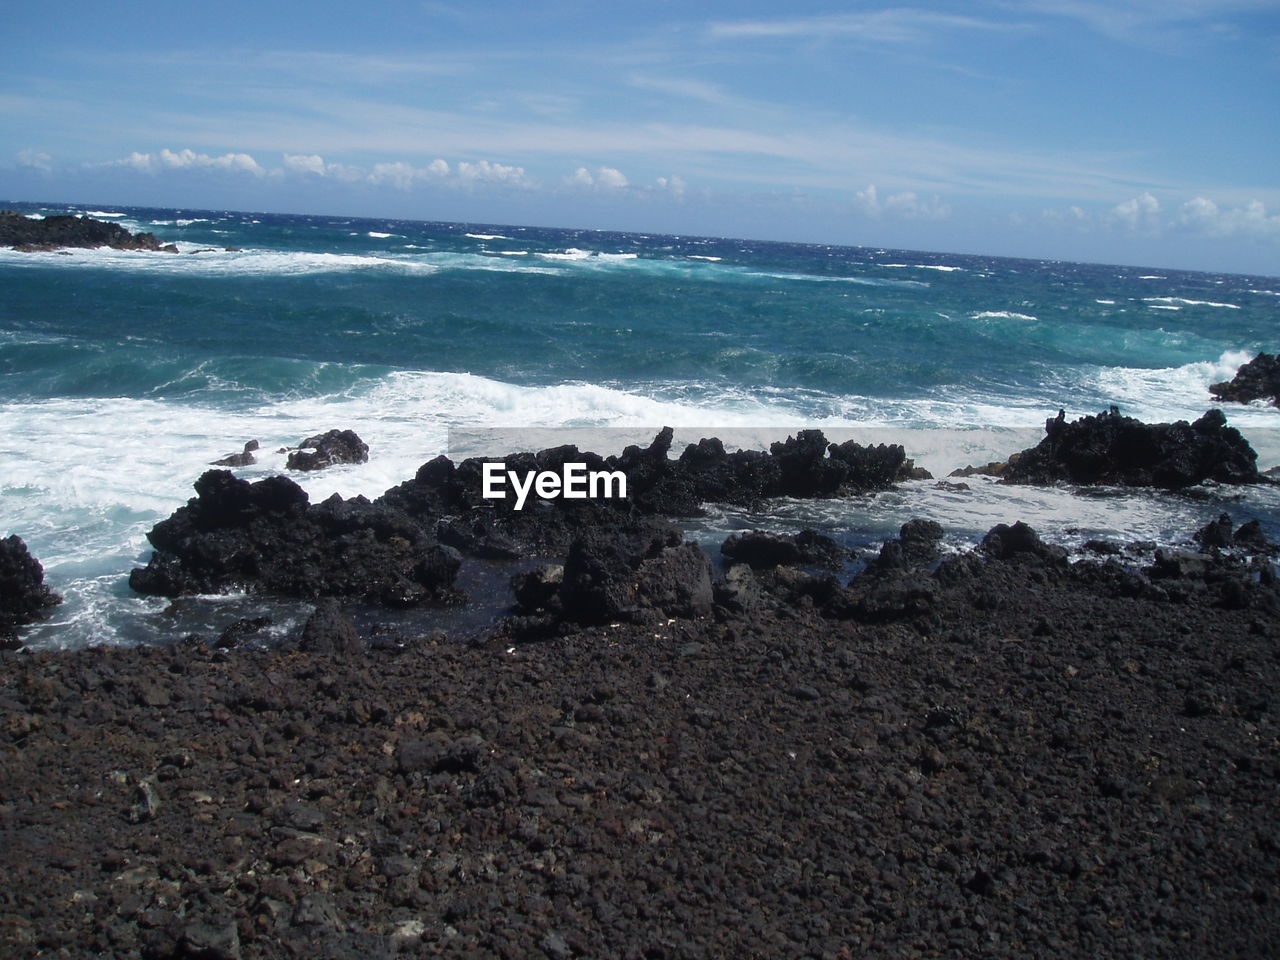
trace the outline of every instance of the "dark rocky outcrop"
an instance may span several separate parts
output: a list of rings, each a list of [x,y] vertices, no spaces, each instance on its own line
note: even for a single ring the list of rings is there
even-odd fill
[[[1213,384],[1208,388],[1216,400],[1244,403],[1260,400],[1268,401],[1280,407],[1280,355],[1259,353],[1255,358],[1240,367],[1232,380]]]
[[[1260,482],[1255,453],[1238,431],[1228,426],[1221,410],[1211,409],[1193,423],[1182,422],[1149,424],[1121,415],[1114,406],[1107,412],[1066,423],[1064,411],[1046,422],[1046,436],[1037,446],[1011,458],[1000,476],[1007,483],[1045,484],[1054,482],[1181,489],[1210,480],[1230,484]]]
[[[47,251],[67,247],[92,248],[107,246],[115,249],[166,252],[179,252],[173,244],[162,245],[153,234],[146,232],[134,234],[118,224],[105,222],[91,218],[66,215],[47,216],[42,219],[34,219],[13,211],[2,211],[0,215],[0,246],[9,246],[25,252]]]
[[[211,463],[212,466],[229,467],[241,467],[256,464],[255,452],[260,448],[259,440],[251,440],[246,442],[241,453],[232,454]]]
[[[439,456],[376,500],[333,498],[314,506],[294,482],[280,476],[250,484],[224,471],[207,471],[196,484],[199,496],[155,527],[149,537],[156,550],[148,566],[134,571],[129,582],[138,591],[166,595],[239,589],[301,597],[340,596],[399,606],[449,600],[461,553],[485,560],[508,561],[539,557],[565,557],[563,582],[545,602],[577,596],[589,619],[697,615],[711,607],[709,563],[700,550],[683,543],[655,518],[698,515],[706,502],[756,506],[771,498],[848,496],[887,489],[910,465],[901,446],[828,444],[820,430],[802,431],[766,451],[727,452],[717,438],[689,445],[678,459],[669,457],[673,431],[665,427],[648,447],[630,446],[621,455],[604,458],[571,445],[512,455],[500,461],[506,471],[559,471],[567,463],[584,463],[588,471],[622,472],[628,481],[626,498],[530,500],[522,510],[515,509],[515,496],[489,500],[482,497],[484,461],[473,457],[458,464]],[[364,459],[368,447],[351,431],[332,431],[304,442],[316,452],[294,452],[290,468]],[[801,564],[837,566],[844,558],[835,543],[808,530],[792,540]],[[661,545],[632,542],[657,535]],[[599,535],[600,542],[588,542],[584,530]]]
[[[301,471],[313,471],[337,464],[367,462],[369,448],[353,430],[331,429],[325,433],[307,438],[288,456],[287,469]]]
[[[43,618],[51,608],[61,602],[61,597],[45,586],[43,566],[30,553],[24,541],[16,534],[0,540],[0,646],[15,645],[18,628]]]
[[[847,551],[843,550],[835,540],[813,530],[804,530],[794,535],[783,535],[760,531],[751,531],[731,535],[721,546],[721,554],[732,563],[746,564],[755,569],[766,569],[782,565],[802,565],[838,568],[847,557]]]
[[[452,586],[460,561],[456,551],[440,543],[400,510],[359,497],[344,500],[336,494],[317,506],[309,504],[306,492],[282,475],[251,483],[223,470],[209,470],[194,484],[198,495],[153,529],[148,537],[156,549],[147,567],[133,570],[129,583],[138,592],[168,596],[237,590],[301,597],[346,596],[398,607],[457,599]]]

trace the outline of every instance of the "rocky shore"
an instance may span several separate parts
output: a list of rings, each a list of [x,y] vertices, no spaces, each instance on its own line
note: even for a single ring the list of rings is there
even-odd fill
[[[626,505],[567,500],[525,511],[477,497],[479,462],[433,461],[379,499],[312,503],[285,477],[249,484],[222,470],[205,473],[191,502],[152,531],[157,559],[134,573],[135,585],[169,595],[231,587],[317,600],[303,633],[269,649],[253,643],[254,623],[162,647],[0,654],[0,948],[6,956],[271,957],[1097,957],[1269,957],[1280,951],[1280,719],[1280,598],[1270,545],[1254,525],[1220,521],[1197,532],[1195,553],[1092,541],[1078,563],[1023,524],[997,525],[972,552],[944,555],[939,523],[910,521],[850,583],[838,578],[839,546],[816,534],[741,533],[725,543],[722,577],[672,521],[711,500],[750,503],[776,496],[830,496],[883,489],[911,469],[900,447],[835,446],[807,431],[764,452],[731,454],[709,439],[670,458],[670,432],[609,460],[567,448],[505,459],[506,465],[549,468],[572,457],[626,471],[633,493]],[[512,564],[511,617],[474,643],[353,623],[354,604],[456,603],[459,564]],[[1059,460],[1127,426],[1104,418],[1093,427],[1051,423],[1046,438]],[[1187,444],[1229,442],[1209,419],[1159,434]],[[1242,469],[1225,482],[1262,479]],[[1164,461],[1191,462],[1160,445]]]
[[[178,253],[177,247],[172,244],[161,244],[154,235],[148,232],[132,233],[118,224],[106,222],[92,218],[67,215],[54,215],[37,219],[12,211],[0,211],[0,246],[8,246],[23,252],[46,252],[68,247],[93,248],[104,246],[122,250],[136,250]]]

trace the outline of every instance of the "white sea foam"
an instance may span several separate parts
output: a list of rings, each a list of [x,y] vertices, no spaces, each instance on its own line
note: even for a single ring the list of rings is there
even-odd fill
[[[1108,299],[1095,299],[1094,302],[1102,305],[1115,305],[1117,301]]]
[[[689,259],[713,262],[721,262],[723,258],[714,256],[690,255]]]
[[[965,271],[963,267],[947,265],[917,264],[894,263],[892,264],[880,264],[879,266],[886,268],[903,269],[924,269],[945,272]]]
[[[1155,304],[1179,304],[1191,306],[1202,306],[1231,309],[1242,309],[1238,305],[1229,303],[1188,299],[1187,298],[1166,296],[1167,297],[1153,297],[1143,298],[1145,302]]]
[[[1010,311],[982,311],[972,315],[970,319],[1009,319],[1025,321],[1038,321],[1036,316]]]
[[[1160,275],[1142,275],[1137,277],[1137,279],[1144,280],[1163,280],[1167,278]]]
[[[513,238],[502,235],[471,233],[466,233],[465,236],[471,238],[481,240],[509,240]]]
[[[1175,311],[1173,312],[1181,311],[1182,307],[1174,305],[1162,304],[1151,304],[1150,309],[1156,310]]]
[[[366,235],[371,238],[382,239],[390,238],[397,235],[390,233],[370,231]]]
[[[93,217],[121,218],[129,215],[119,212],[97,211],[87,211],[85,215]]]

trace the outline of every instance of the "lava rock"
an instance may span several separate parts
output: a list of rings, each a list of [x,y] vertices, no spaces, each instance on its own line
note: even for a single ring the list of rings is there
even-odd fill
[[[109,223],[91,218],[66,215],[47,216],[42,219],[34,219],[13,211],[2,211],[0,215],[0,246],[9,246],[24,252],[47,251],[65,247],[92,248],[107,246],[116,249],[167,252],[178,252],[173,244],[162,245],[152,233],[133,234],[119,224]]]
[[[304,439],[297,450],[290,452],[287,462],[287,469],[302,471],[315,471],[337,464],[367,462],[369,447],[354,431],[331,429],[325,433]]]
[[[255,439],[246,442],[241,453],[233,454],[212,462],[211,466],[232,467],[240,467],[252,465],[256,463],[254,452],[258,450],[260,446],[259,442]]]
[[[1061,482],[1182,489],[1209,480],[1230,484],[1258,482],[1262,479],[1256,468],[1257,455],[1237,430],[1226,425],[1226,418],[1219,409],[1210,410],[1193,423],[1182,422],[1149,424],[1121,415],[1114,406],[1107,412],[1066,423],[1064,410],[1046,422],[1046,437],[1037,445],[1012,458],[1001,476],[1002,482],[1034,484]]]
[[[1209,390],[1216,400],[1244,403],[1260,400],[1270,401],[1273,405],[1280,406],[1280,355],[1259,353],[1255,358],[1238,368],[1232,380],[1210,385]]]
[[[307,652],[340,653],[359,653],[363,645],[353,622],[342,611],[337,601],[331,598],[324,598],[318,602],[303,628],[299,644],[300,649]]]
[[[16,534],[0,541],[0,642],[16,638],[17,628],[44,618],[49,609],[61,602],[61,597],[44,586],[44,568],[30,553],[24,541]]]
[[[139,592],[168,596],[241,590],[307,598],[345,596],[400,607],[454,601],[458,596],[451,587],[462,559],[456,551],[442,544],[403,511],[359,497],[346,500],[335,494],[319,505],[310,505],[306,492],[290,479],[278,476],[251,483],[223,470],[210,470],[194,484],[198,495],[147,534],[156,550],[146,567],[133,570],[129,585]]]

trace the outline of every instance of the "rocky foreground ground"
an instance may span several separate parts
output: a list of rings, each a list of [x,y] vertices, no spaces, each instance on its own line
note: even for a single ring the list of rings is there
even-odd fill
[[[445,637],[356,636],[336,605],[322,604],[301,641],[273,651],[189,639],[170,647],[0,655],[0,952],[6,956],[299,957],[469,956],[474,957],[1270,957],[1280,952],[1280,599],[1270,568],[1223,559],[1208,529],[1204,555],[1131,555],[1073,565],[1023,526],[997,529],[976,553],[928,565],[937,531],[917,522],[852,587],[789,567],[736,567],[704,614],[645,623],[580,625],[555,617],[538,643],[499,634],[472,646]]]

